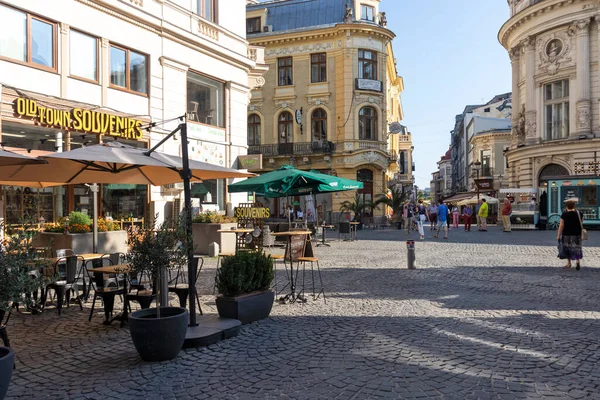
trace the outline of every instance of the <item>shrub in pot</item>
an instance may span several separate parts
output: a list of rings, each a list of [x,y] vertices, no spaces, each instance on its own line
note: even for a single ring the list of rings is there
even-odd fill
[[[187,263],[185,232],[182,221],[167,221],[159,225],[153,220],[143,228],[130,230],[128,238],[129,252],[125,255],[130,268],[129,274],[137,276],[149,276],[154,283],[153,287],[157,291],[158,307],[135,311],[129,315],[129,324],[131,337],[138,353],[144,361],[166,361],[176,357],[183,345],[187,331],[188,319],[188,313],[185,308],[168,306],[168,296],[167,281],[169,268],[180,268]]]
[[[263,252],[240,252],[233,256],[224,258],[217,274],[217,288],[220,294],[215,300],[220,317],[237,319],[246,324],[268,317],[271,311],[275,295],[270,289],[274,277],[273,264],[272,258]]]

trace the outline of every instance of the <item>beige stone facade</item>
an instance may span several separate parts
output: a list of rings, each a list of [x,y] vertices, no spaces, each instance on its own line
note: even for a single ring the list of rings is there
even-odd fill
[[[548,178],[552,176],[579,177],[599,175],[598,153],[600,149],[600,3],[584,0],[540,0],[509,0],[511,18],[504,24],[499,33],[499,40],[511,56],[513,84],[513,125],[510,150],[506,153],[509,165],[509,186],[515,188],[544,188]]]
[[[362,193],[365,200],[370,200],[385,192],[391,184],[409,184],[412,177],[412,144],[410,134],[399,123],[403,117],[400,95],[403,90],[403,79],[398,75],[391,43],[395,35],[379,21],[361,21],[361,5],[354,5],[352,18],[340,23],[280,31],[267,24],[259,34],[248,34],[248,40],[251,45],[265,48],[265,63],[268,67],[268,72],[252,91],[248,112],[249,130],[248,153],[262,156],[262,167],[257,163],[254,172],[264,172],[276,169],[285,164],[291,164],[300,169],[317,170],[346,178],[364,180],[365,188]],[[257,26],[263,26],[270,11],[257,5],[248,8],[247,17],[251,24],[254,17]],[[330,196],[328,208],[332,211],[339,211],[340,203],[354,196],[354,191]],[[400,133],[390,135],[388,126],[393,123],[402,128]],[[376,16],[381,19],[378,9],[379,1],[369,1]],[[385,210],[376,210],[375,214],[380,216]]]

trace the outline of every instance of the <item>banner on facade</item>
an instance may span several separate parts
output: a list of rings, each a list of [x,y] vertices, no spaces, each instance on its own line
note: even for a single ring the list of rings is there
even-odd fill
[[[263,161],[262,154],[255,154],[249,155],[238,156],[238,169],[259,170],[263,168]]]

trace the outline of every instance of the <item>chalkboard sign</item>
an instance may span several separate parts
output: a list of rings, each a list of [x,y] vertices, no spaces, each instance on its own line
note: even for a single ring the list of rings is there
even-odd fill
[[[306,241],[306,235],[295,235],[290,237],[291,241],[291,256],[293,257],[293,261],[297,261],[299,257],[303,257],[304,256]],[[290,249],[288,246],[286,249],[285,259],[290,262]]]
[[[579,196],[579,188],[571,188],[573,187],[565,188],[564,185],[562,189],[563,193],[563,201],[564,201],[571,198],[578,198]]]

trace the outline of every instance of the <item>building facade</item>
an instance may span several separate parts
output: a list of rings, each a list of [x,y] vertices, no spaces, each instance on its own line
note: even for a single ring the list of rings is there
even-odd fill
[[[190,158],[235,168],[238,157],[246,154],[246,113],[250,88],[261,75],[261,49],[249,48],[244,36],[245,0],[56,0],[49,2],[30,0],[0,0],[0,75],[1,97],[0,122],[2,147],[36,155],[45,152],[64,151],[91,144],[117,140],[139,147],[150,147],[178,125],[177,117],[187,116]],[[53,221],[75,210],[92,215],[91,194],[85,185],[51,188],[3,187],[4,215],[9,225],[25,215]],[[175,185],[160,187],[119,184],[117,175],[115,185],[102,185],[99,213],[116,219],[150,217],[158,213],[160,219],[177,215],[182,206],[182,187]],[[217,180],[194,184],[195,206],[224,212],[228,205],[246,200],[244,196],[227,194],[225,181]],[[181,155],[181,141],[169,140],[158,150],[177,155]]]
[[[600,29],[600,5],[596,2],[577,0],[567,2],[558,0],[509,0],[510,18],[499,31],[499,41],[509,53],[512,65],[513,105],[514,109],[511,148],[507,153],[509,172],[510,188],[533,188],[544,194],[548,189],[548,180],[557,177],[564,178],[575,187],[568,193],[582,199],[581,207],[586,212],[586,218],[598,219],[598,186],[588,184],[590,177],[597,177],[599,173],[598,149],[600,149],[600,108],[597,101],[600,96],[600,42],[598,33]],[[557,205],[562,198],[552,202]],[[554,194],[548,193],[549,200]]]
[[[255,156],[253,171],[263,172],[274,170],[285,164],[291,164],[300,169],[315,170],[365,182],[365,187],[358,192],[364,201],[372,201],[378,194],[386,193],[390,180],[395,185],[411,184],[413,161],[411,135],[400,125],[403,115],[400,95],[403,90],[403,79],[397,74],[396,63],[391,43],[395,35],[386,28],[386,18],[384,13],[379,12],[380,0],[349,1],[343,0],[288,0],[253,4],[247,6],[247,31],[249,44],[265,47],[265,61],[269,69],[260,85],[253,88],[248,113],[248,133],[249,157]],[[335,195],[319,196],[317,202],[325,211],[338,212],[342,202],[354,196],[354,193],[340,193]],[[277,201],[270,204],[276,214],[282,214],[284,203]]]

